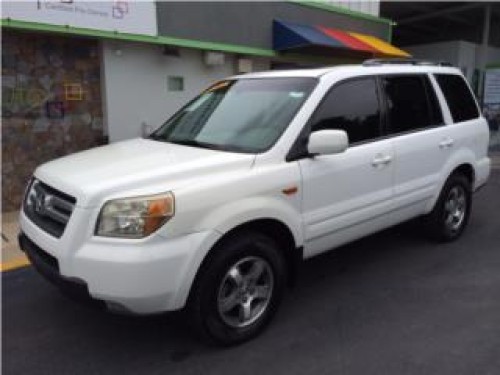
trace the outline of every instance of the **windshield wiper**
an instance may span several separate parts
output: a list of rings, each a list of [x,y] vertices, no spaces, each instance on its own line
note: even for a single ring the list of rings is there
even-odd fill
[[[227,151],[227,148],[221,145],[214,144],[206,142],[197,141],[192,139],[177,139],[173,140],[168,140],[168,142],[181,145],[192,146],[203,148],[216,150]]]
[[[163,137],[155,133],[151,133],[151,134],[146,137],[146,138],[154,140],[163,141],[165,141]]]

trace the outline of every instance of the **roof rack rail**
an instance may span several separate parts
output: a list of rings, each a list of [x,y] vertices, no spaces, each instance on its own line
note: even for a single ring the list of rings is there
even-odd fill
[[[361,64],[364,66],[377,66],[389,64],[400,65],[404,65],[427,66],[449,66],[449,67],[453,66],[451,63],[443,61],[436,62],[427,60],[415,59],[407,58],[409,59],[393,58],[387,59],[372,59],[366,60]]]

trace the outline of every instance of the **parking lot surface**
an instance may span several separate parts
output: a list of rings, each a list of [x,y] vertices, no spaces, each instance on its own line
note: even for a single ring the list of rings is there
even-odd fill
[[[306,262],[298,285],[288,293],[274,322],[262,336],[239,347],[224,349],[210,347],[196,340],[189,332],[188,326],[180,314],[141,318],[112,315],[68,300],[29,267],[2,273],[3,289],[3,322],[2,349],[4,374],[230,374],[380,374],[497,375],[500,368],[500,164],[487,186],[476,194],[471,220],[463,238],[451,244],[434,244],[421,236],[417,226],[405,225],[385,231]]]

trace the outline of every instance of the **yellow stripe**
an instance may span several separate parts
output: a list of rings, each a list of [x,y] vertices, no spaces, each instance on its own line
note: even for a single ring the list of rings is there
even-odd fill
[[[355,33],[353,32],[349,32],[350,35],[356,38],[369,45],[380,52],[383,55],[397,57],[410,57],[411,55],[404,51],[388,43],[383,41],[380,39],[373,36]]]
[[[30,263],[27,257],[25,256],[21,256],[23,257],[16,258],[12,260],[5,262],[0,263],[0,270],[1,272],[8,271],[23,267],[30,265]]]

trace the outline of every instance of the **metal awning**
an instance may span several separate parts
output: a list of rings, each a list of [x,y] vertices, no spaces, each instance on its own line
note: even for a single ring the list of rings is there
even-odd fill
[[[279,20],[273,20],[273,49],[279,51],[311,52],[325,54],[326,51],[330,50],[342,55],[357,56],[364,57],[368,56],[381,57],[409,57],[410,54],[374,36],[340,30],[324,26],[308,25],[283,21]]]

